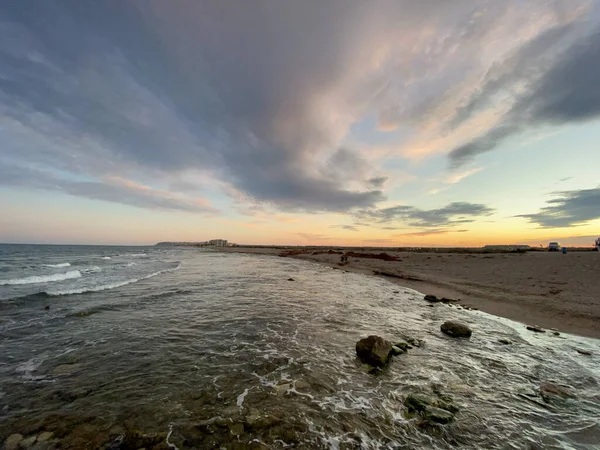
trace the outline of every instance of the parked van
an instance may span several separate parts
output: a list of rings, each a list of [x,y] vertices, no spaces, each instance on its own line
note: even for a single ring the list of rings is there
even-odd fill
[[[560,251],[561,247],[559,243],[557,242],[550,242],[548,246],[548,250],[551,251]]]

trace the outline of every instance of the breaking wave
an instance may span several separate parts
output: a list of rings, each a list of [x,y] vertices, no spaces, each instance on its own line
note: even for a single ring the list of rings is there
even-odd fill
[[[180,264],[177,267],[158,271],[142,277],[121,281],[93,286],[76,288],[67,290],[57,291],[46,291],[45,294],[49,296],[60,296],[80,294],[102,291],[117,288],[143,280],[148,279],[167,272],[171,272],[180,269]]]
[[[0,285],[21,285],[28,284],[45,283],[61,281],[69,279],[77,278],[81,277],[81,273],[77,270],[61,273],[39,276],[32,276],[21,278],[0,281]]]
[[[67,262],[68,263],[50,264],[46,264],[45,267],[60,268],[67,267],[71,266],[71,264]]]

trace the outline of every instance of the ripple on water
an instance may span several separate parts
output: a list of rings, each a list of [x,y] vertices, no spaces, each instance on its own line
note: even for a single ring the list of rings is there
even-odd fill
[[[529,333],[521,325],[481,313],[460,310],[442,305],[429,308],[415,291],[402,290],[380,279],[338,271],[300,261],[271,258],[183,251],[175,257],[183,262],[180,270],[108,291],[61,298],[58,316],[43,316],[25,302],[19,303],[16,317],[39,316],[38,325],[13,332],[0,331],[4,343],[0,371],[6,407],[1,420],[7,427],[20,420],[26,407],[28,421],[47,420],[48,427],[57,426],[47,415],[60,410],[65,423],[88,417],[102,439],[115,423],[145,430],[175,449],[224,446],[232,442],[254,445],[336,448],[587,448],[600,445],[597,355],[600,351],[598,341],[565,335],[559,337]],[[395,359],[389,367],[375,375],[355,360],[354,342],[371,333],[393,340],[411,337],[424,340],[424,344]],[[405,412],[404,398],[415,391],[451,399],[461,409],[451,425],[425,428]],[[463,321],[475,331],[470,340],[455,340],[440,333],[440,323],[453,319]],[[568,386],[577,396],[546,403],[539,394],[539,384],[544,381]],[[575,348],[591,349],[592,356],[580,355]],[[509,339],[513,345],[502,345],[498,339]]]

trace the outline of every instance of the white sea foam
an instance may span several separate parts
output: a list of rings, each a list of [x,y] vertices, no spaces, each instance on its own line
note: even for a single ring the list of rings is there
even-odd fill
[[[112,258],[110,257],[106,256],[101,258],[104,260],[109,260]]]
[[[173,425],[171,422],[169,425],[169,428],[165,441],[167,445],[170,449],[179,450],[179,448],[174,444],[169,441],[171,435],[173,431]]]
[[[37,276],[31,276],[23,278],[12,279],[8,280],[1,280],[0,285],[22,285],[27,284],[46,283],[60,281],[77,278],[81,277],[81,273],[77,270],[64,273],[58,273],[49,275]]]
[[[47,264],[44,266],[48,267],[59,268],[67,267],[71,266],[71,264],[67,262],[67,263],[51,264]]]
[[[93,266],[93,267],[82,269],[81,270],[82,273],[94,273],[99,272],[102,270],[101,268],[97,266]]]
[[[76,288],[68,290],[58,291],[47,291],[46,294],[50,296],[58,296],[78,294],[108,290],[120,287],[137,282],[143,280],[151,278],[160,274],[177,270],[181,266],[177,266],[177,267],[170,269],[161,270],[145,276],[117,282],[100,285]]]
[[[243,407],[243,403],[247,394],[248,394],[249,390],[250,389],[245,389],[243,393],[237,396],[237,406],[241,408]]]

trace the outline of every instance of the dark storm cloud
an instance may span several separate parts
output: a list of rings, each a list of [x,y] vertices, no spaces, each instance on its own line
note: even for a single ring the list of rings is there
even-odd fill
[[[218,213],[216,209],[212,207],[204,199],[192,200],[174,197],[167,192],[155,190],[119,179],[107,180],[103,182],[94,181],[68,180],[53,173],[20,167],[0,164],[0,186],[13,186],[51,191],[58,191],[71,195],[96,200],[120,203],[136,207],[154,209],[200,213]]]
[[[527,88],[523,94],[519,96],[500,124],[474,140],[452,150],[450,154],[451,163],[456,166],[462,164],[478,154],[492,150],[509,137],[532,127],[551,126],[588,121],[600,117],[600,85],[597,81],[600,77],[600,34],[598,30],[590,35],[578,38],[574,44],[566,47],[546,72],[540,74],[535,55],[544,56],[544,51],[550,46],[559,44],[561,38],[579,24],[572,24],[568,27],[549,31],[520,51],[514,63],[508,65],[515,71],[490,80],[456,116],[455,121],[463,121],[486,103],[489,98],[519,79],[527,81]]]
[[[521,215],[517,216],[527,219],[529,222],[534,223],[543,228],[558,228],[582,225],[590,221],[600,218],[600,187],[591,189],[558,192],[558,197],[547,202],[547,206],[541,208],[538,213]]]
[[[369,221],[372,225],[386,223],[394,221],[405,223],[410,226],[427,228],[428,227],[438,227],[473,222],[477,218],[491,214],[495,211],[486,205],[461,202],[453,202],[442,208],[429,210],[423,210],[415,207],[402,205],[374,210],[362,210],[357,213],[357,217],[362,221]]]

